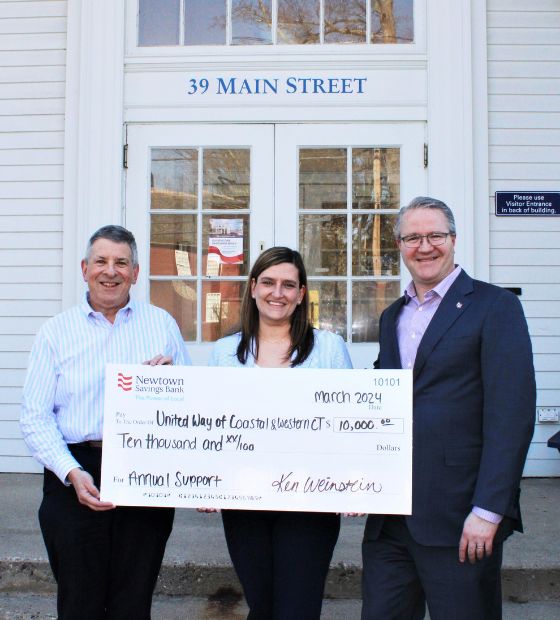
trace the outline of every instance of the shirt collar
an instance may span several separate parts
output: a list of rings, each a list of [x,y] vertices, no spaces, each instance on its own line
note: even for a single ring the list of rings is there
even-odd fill
[[[456,265],[454,270],[435,286],[426,293],[430,298],[434,296],[429,293],[433,293],[437,295],[441,298],[443,298],[459,275],[462,269],[459,265]],[[412,299],[417,297],[415,286],[413,281],[410,281],[404,292],[405,302],[405,306]]]
[[[91,306],[89,302],[89,293],[90,292],[86,291],[83,298],[82,302],[80,305],[80,309],[86,317],[94,316],[100,314],[94,310]],[[122,313],[127,319],[134,310],[136,304],[129,295],[129,299],[126,305],[118,311],[117,316]]]

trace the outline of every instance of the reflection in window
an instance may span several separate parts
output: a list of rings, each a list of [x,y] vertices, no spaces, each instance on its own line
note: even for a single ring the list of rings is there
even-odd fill
[[[300,150],[299,159],[299,201],[300,209],[346,208],[347,202],[347,149],[329,148],[331,149],[311,148]]]
[[[185,45],[224,45],[226,38],[226,26],[227,4],[226,0],[185,0],[185,15],[184,19],[185,35]]]
[[[138,45],[143,46],[174,45],[179,45],[179,22],[180,0],[139,0],[139,12]]]
[[[362,0],[324,0],[324,39],[325,43],[366,43],[366,3]]]
[[[239,326],[241,302],[246,285],[245,281],[209,281],[202,284],[203,303],[202,312],[202,342],[211,342],[231,333]]]
[[[352,153],[352,206],[356,209],[369,209],[373,208],[398,209],[400,205],[400,152],[398,148],[353,148]]]
[[[277,44],[316,44],[320,42],[320,0],[278,0],[277,39]]]
[[[300,215],[299,230],[299,244],[306,269],[309,275],[318,275],[339,276],[346,275],[346,250],[347,246],[346,229],[346,215],[324,215]]]
[[[151,209],[197,209],[198,164],[198,151],[194,149],[152,149],[151,188]]]
[[[272,23],[271,0],[232,0],[232,44],[237,45],[268,44],[272,43]]]
[[[216,45],[325,44],[401,44],[412,43],[414,39],[413,0],[322,0],[323,11],[320,0],[139,0],[138,46],[177,45]],[[184,17],[184,28],[182,33],[179,25],[182,13]]]
[[[313,326],[319,329],[326,329],[340,335],[347,340],[347,286],[345,281],[333,281],[308,281],[310,308],[310,320]]]
[[[397,215],[384,215],[369,213],[362,215],[353,215],[352,220],[352,273],[356,276],[399,276],[400,256],[394,239],[393,228]]]
[[[152,280],[150,283],[150,303],[151,303],[164,309],[171,314],[176,321],[179,327],[184,340],[189,341],[196,341],[197,313],[197,300],[196,283],[191,282],[174,280],[170,281],[164,281]]]
[[[217,209],[226,208],[244,209],[249,207],[249,181],[250,177],[249,162],[250,153],[248,149],[205,149],[203,171],[203,208]]]
[[[195,215],[165,215],[153,214],[151,220],[150,249],[150,271],[151,275],[186,276],[197,275],[197,220]]]
[[[372,4],[370,29],[371,33],[370,38],[370,43],[412,43],[414,39],[413,16],[413,0],[371,0]]]
[[[352,284],[352,342],[356,343],[365,342],[374,342],[379,340],[379,318],[383,310],[400,296],[400,283],[396,281],[359,281]]]
[[[307,268],[313,322],[315,326],[350,336],[353,342],[371,342],[377,340],[379,314],[400,292],[400,258],[393,238],[393,228],[400,203],[400,152],[398,148],[368,146],[348,148],[303,148],[299,150],[299,248]]]

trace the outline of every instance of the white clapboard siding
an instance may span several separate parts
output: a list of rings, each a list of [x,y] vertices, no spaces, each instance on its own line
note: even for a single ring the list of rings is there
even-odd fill
[[[0,0],[0,471],[15,472],[37,472],[41,469],[30,456],[19,431],[19,418],[21,394],[29,352],[38,328],[51,316],[61,310],[62,280],[62,239],[64,132],[66,59],[66,0],[14,1]]]
[[[496,62],[489,64],[488,71],[488,77],[493,79],[502,77],[511,78],[524,78],[535,79],[539,78],[552,79],[560,77],[560,68],[557,62],[546,61],[538,62],[531,62],[519,61],[514,64],[505,62]],[[489,88],[494,89],[495,85],[489,85]]]
[[[13,267],[6,267],[0,266],[0,282],[10,285],[2,288],[10,288],[19,283],[30,288],[28,285],[37,283],[61,286],[62,274],[61,266],[46,266],[42,265],[40,266],[26,267],[22,266],[18,269],[16,274]],[[52,286],[53,290],[56,287]]]
[[[496,191],[558,191],[560,187],[560,2],[556,0],[487,0],[488,53],[490,212],[490,274],[492,282],[501,286],[516,286],[522,289],[521,299],[533,341],[539,406],[560,406],[560,217],[495,217],[494,196]],[[546,446],[547,439],[560,429],[559,425],[537,424],[525,471],[527,476],[560,476],[560,454]]]
[[[11,352],[24,352],[26,353],[30,351],[34,338],[35,334],[0,334],[0,350],[9,354]]]
[[[61,216],[61,198],[37,198],[33,199],[25,198],[4,198],[0,197],[0,213],[7,215],[18,215],[23,218],[38,215],[56,215]]]
[[[67,13],[67,0],[37,0],[35,1],[22,1],[16,2],[12,1],[0,2],[0,19],[20,18],[35,19],[39,17],[45,18],[66,17]],[[43,21],[48,24],[48,18]]]
[[[7,82],[12,80],[6,79],[5,68],[16,67],[20,69],[24,76],[33,66],[37,66],[47,68],[56,68],[59,74],[65,75],[65,71],[64,67],[66,51],[62,50],[20,51],[1,50],[0,53],[0,63],[4,68],[0,78],[0,82]],[[12,70],[10,76],[16,72]],[[26,66],[22,67],[23,62]],[[49,80],[43,80],[44,83]],[[18,76],[21,73],[17,72]]]
[[[510,145],[515,146],[533,146],[537,145],[544,146],[557,146],[560,142],[560,128],[556,129],[518,129],[494,129],[491,134],[490,146],[506,147]]]

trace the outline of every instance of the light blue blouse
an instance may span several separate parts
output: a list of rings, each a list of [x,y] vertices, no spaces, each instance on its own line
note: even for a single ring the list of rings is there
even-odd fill
[[[352,363],[345,342],[340,336],[326,330],[314,330],[314,346],[308,358],[296,368],[352,368]],[[240,339],[240,332],[229,336],[218,340],[214,345],[208,364],[210,366],[237,367],[256,367],[255,358],[249,353],[246,365],[241,364],[236,356],[237,347]]]

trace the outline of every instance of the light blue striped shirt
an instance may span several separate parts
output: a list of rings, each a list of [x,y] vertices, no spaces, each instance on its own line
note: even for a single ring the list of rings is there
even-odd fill
[[[341,336],[335,334],[325,330],[314,330],[314,346],[308,358],[295,368],[352,368],[352,363],[345,343]],[[214,345],[208,364],[210,366],[243,366],[236,357],[236,353],[240,338],[240,332],[218,340]],[[249,353],[245,367],[255,367],[256,363],[253,355]]]
[[[83,303],[48,320],[38,333],[31,352],[23,393],[20,425],[25,440],[34,457],[64,481],[70,470],[80,466],[68,449],[67,444],[102,439],[105,372],[106,363],[142,363],[159,354],[171,356],[175,365],[190,365],[190,359],[177,324],[169,314],[160,308],[139,301],[131,301],[117,313],[114,324],[107,320],[102,313],[94,311],[85,298]]]

